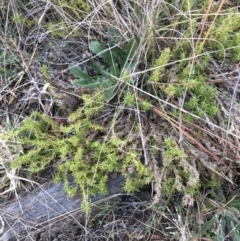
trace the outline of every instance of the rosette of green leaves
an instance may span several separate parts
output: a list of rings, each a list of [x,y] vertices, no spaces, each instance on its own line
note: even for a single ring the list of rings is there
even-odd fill
[[[118,79],[127,72],[129,73],[133,67],[133,59],[137,46],[135,40],[129,41],[124,49],[112,43],[106,45],[97,41],[93,41],[89,43],[89,47],[93,54],[95,54],[99,58],[88,60],[87,64],[95,74],[91,76],[79,66],[74,66],[70,68],[70,72],[75,78],[73,85],[78,87],[85,88],[93,89],[102,88],[104,89],[104,100],[110,100],[115,94],[117,89],[118,83]]]

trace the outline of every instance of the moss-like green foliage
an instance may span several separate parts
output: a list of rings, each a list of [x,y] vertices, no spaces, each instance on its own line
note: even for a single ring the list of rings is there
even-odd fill
[[[199,178],[199,174],[193,164],[188,162],[187,157],[184,151],[178,147],[174,140],[170,138],[166,138],[164,142],[165,147],[164,152],[165,161],[164,165],[166,169],[165,173],[166,177],[166,181],[163,184],[163,188],[165,195],[170,197],[177,191],[184,194],[186,198],[186,196],[193,197],[197,192],[201,186]]]
[[[72,9],[76,11],[78,10],[78,11],[80,10],[85,12],[88,13],[90,12],[90,6],[88,2],[87,1],[79,0],[67,0],[69,1],[63,0],[58,0],[58,2],[59,6]]]
[[[175,72],[175,76],[171,76],[171,70],[161,77],[156,85],[167,95],[174,98],[178,98],[182,96],[184,92],[189,94],[184,94],[184,108],[197,116],[202,117],[205,115],[209,116],[210,118],[214,118],[219,112],[219,108],[217,103],[215,100],[215,96],[216,92],[213,86],[206,82],[206,77],[204,76],[204,72],[208,63],[211,57],[207,54],[200,58],[198,63],[194,65],[191,61],[189,64],[184,64],[184,59],[186,55],[183,51],[180,55],[183,61],[181,61],[178,65],[172,72]],[[190,114],[185,116],[188,121],[192,121]]]
[[[164,70],[170,59],[171,53],[170,55],[170,50],[171,49],[167,48],[166,49],[165,48],[159,58],[158,57],[155,61],[154,69],[149,79],[150,83],[151,82],[157,83],[158,82],[161,75]]]
[[[240,61],[240,37],[239,33],[240,27],[240,14],[233,11],[233,10],[229,9],[225,15],[217,17],[216,23],[213,30],[212,29],[211,37],[208,44],[209,44],[209,48],[211,48],[211,50],[217,50],[217,54],[218,55],[214,56],[222,59],[226,54],[228,52],[227,49],[230,49],[231,54],[233,62],[234,61]],[[210,40],[215,40],[218,42],[217,43],[213,41]]]
[[[54,3],[61,8],[67,13],[74,17],[76,20],[80,20],[83,14],[83,12],[88,13],[90,12],[91,8],[88,2],[83,0],[54,0]]]
[[[124,188],[125,191],[130,192],[135,191],[140,187],[150,181],[151,176],[149,170],[139,161],[138,154],[134,151],[123,153],[121,152],[128,144],[128,140],[123,140],[114,135],[112,136],[103,136],[104,128],[98,124],[94,122],[90,119],[100,111],[104,107],[102,97],[95,96],[94,101],[92,97],[85,95],[83,97],[85,103],[84,107],[80,108],[69,116],[69,125],[65,126],[59,125],[52,119],[46,115],[35,112],[28,118],[23,123],[20,127],[8,134],[9,137],[16,137],[18,141],[24,148],[24,153],[13,163],[13,167],[18,168],[24,166],[28,167],[31,172],[36,173],[44,169],[54,161],[59,160],[62,163],[58,166],[58,170],[55,179],[58,182],[64,179],[64,188],[70,196],[74,195],[80,190],[85,199],[86,210],[88,206],[86,202],[88,196],[99,193],[106,194],[107,190],[106,183],[108,179],[108,175],[113,172],[121,172],[126,175],[126,182]],[[74,184],[70,185],[68,180],[69,174],[74,177]],[[130,173],[129,169],[135,171]]]
[[[155,58],[155,63],[151,74],[147,82],[157,89],[159,89],[166,95],[172,99],[176,99],[180,98],[184,100],[183,104],[183,108],[187,110],[191,113],[184,116],[187,121],[193,122],[192,114],[202,117],[207,116],[212,120],[219,112],[219,107],[215,97],[216,91],[214,87],[207,82],[209,69],[209,65],[211,59],[221,59],[226,58],[237,63],[240,59],[240,37],[239,33],[240,25],[240,14],[233,8],[226,9],[223,7],[224,14],[220,14],[215,20],[215,14],[208,16],[206,25],[210,26],[212,21],[215,21],[213,26],[206,39],[204,39],[206,31],[201,34],[198,44],[196,44],[195,37],[199,31],[199,22],[202,18],[201,13],[204,15],[209,4],[209,1],[188,1],[181,1],[181,10],[182,14],[173,14],[176,1],[172,1],[173,6],[169,3],[167,11],[171,13],[172,18],[166,23],[168,25],[156,27],[156,31],[160,36],[163,31],[164,37],[169,36],[170,40],[174,35],[177,40],[170,45],[166,44],[163,49],[159,52],[160,57]],[[189,18],[187,17],[190,12],[199,12],[196,16]],[[216,13],[219,6],[217,3],[211,11],[211,13]],[[166,29],[170,30],[168,34]]]

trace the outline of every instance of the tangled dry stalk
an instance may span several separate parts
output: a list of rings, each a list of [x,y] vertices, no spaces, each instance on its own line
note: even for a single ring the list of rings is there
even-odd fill
[[[101,54],[95,56],[89,49],[89,44],[93,39],[105,44],[111,43],[122,48],[131,40],[136,40],[137,44],[136,52],[133,59],[129,60],[130,71],[120,70],[120,76],[110,76],[116,79],[116,94],[111,100],[105,103],[105,109],[94,119],[104,127],[102,132],[96,134],[94,138],[105,136],[105,139],[116,136],[129,141],[129,145],[121,154],[135,150],[139,151],[138,157],[152,172],[152,193],[153,203],[148,200],[147,204],[135,201],[128,205],[135,209],[130,211],[131,221],[125,230],[122,225],[126,225],[126,211],[118,216],[116,210],[103,212],[108,224],[97,224],[93,222],[89,232],[100,240],[114,240],[114,236],[121,240],[183,240],[211,238],[218,240],[213,232],[199,230],[198,225],[211,220],[205,213],[206,201],[215,198],[213,192],[224,193],[227,202],[223,206],[228,206],[227,199],[236,193],[233,191],[239,187],[239,139],[240,109],[238,101],[240,76],[239,63],[240,59],[233,54],[239,52],[240,42],[230,46],[235,39],[239,39],[238,32],[240,27],[235,18],[239,20],[239,3],[222,0],[217,3],[213,0],[205,1],[143,1],[115,1],[93,0],[84,1],[46,0],[35,1],[3,0],[0,12],[0,59],[1,63],[0,98],[0,122],[2,135],[18,126],[34,111],[38,111],[50,117],[60,126],[68,125],[68,118],[71,113],[84,106],[82,94],[95,95],[99,90],[80,89],[72,85],[74,79],[70,72],[70,66],[80,66],[91,78],[97,73],[87,65],[90,59],[101,64]],[[8,140],[0,140],[1,150],[0,156],[1,172],[1,182],[0,189],[3,203],[9,192],[18,193],[18,188],[27,186],[27,182],[33,183],[26,166],[18,169],[11,168],[11,164],[19,155],[23,155],[27,148],[22,146],[15,138]],[[229,24],[231,39],[228,47],[220,38],[218,26],[226,26],[219,20],[233,16]],[[214,91],[214,101],[204,106],[201,101],[206,97],[195,94],[203,86]],[[175,151],[180,151],[169,161],[165,140],[169,138],[173,140]],[[161,65],[156,64],[165,49],[170,49],[171,55],[168,61]],[[204,108],[209,109],[215,105],[219,108],[219,112],[211,118]],[[152,73],[159,69],[158,81],[150,81]],[[146,102],[150,103],[150,109],[142,110],[140,105]],[[191,196],[189,189],[198,187],[199,191]],[[91,240],[91,236],[87,236],[85,230],[81,240]],[[206,68],[200,67],[205,58],[209,58]],[[191,101],[195,99],[198,105],[191,109]],[[53,165],[53,175],[58,165],[57,160]],[[170,186],[174,186],[178,192],[171,193]],[[134,97],[132,102],[126,98],[127,94]],[[216,179],[218,184],[206,185]],[[146,237],[140,230],[144,226]],[[121,200],[124,209],[128,204]],[[120,222],[119,216],[123,217],[125,221]],[[174,208],[169,208],[169,204],[173,204]],[[98,225],[104,228],[98,231]],[[172,194],[167,197],[167,190]],[[184,150],[184,156],[179,152]],[[145,211],[150,213],[145,217]],[[86,229],[89,223],[85,221]],[[214,224],[221,227],[219,223]]]

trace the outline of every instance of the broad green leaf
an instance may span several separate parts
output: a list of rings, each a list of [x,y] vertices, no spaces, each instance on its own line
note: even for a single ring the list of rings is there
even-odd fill
[[[126,67],[128,61],[128,57],[126,53],[125,55],[122,55],[122,57],[118,59],[118,61],[120,65],[120,70]]]
[[[236,208],[239,212],[240,210],[240,198],[238,197],[236,198],[229,203],[228,206],[228,207],[232,208],[230,207]]]
[[[0,50],[0,62],[5,64],[8,63],[13,63],[16,59],[17,61],[17,57],[16,57],[13,55],[9,56],[8,54],[7,56],[7,52],[3,50]]]
[[[232,240],[235,241],[239,241],[240,239],[240,234],[239,230],[240,232],[238,225],[240,225],[235,223],[237,222],[230,221],[230,225],[232,229],[231,228]]]
[[[106,67],[104,66],[99,62],[97,61],[89,61],[88,64],[88,66],[92,68],[96,73],[101,74],[103,69]]]
[[[116,63],[112,65],[108,68],[108,72],[112,75],[116,77],[119,77],[120,72],[119,74],[119,69]]]
[[[101,87],[106,88],[114,84],[112,82],[109,78],[104,77],[106,76],[100,75],[97,77],[97,82],[100,83]]]
[[[215,223],[216,223],[219,217],[219,213],[215,213],[217,214],[214,214],[212,218],[204,223],[203,228],[202,226],[200,233],[201,231],[201,235],[204,237],[208,232],[209,234],[209,230],[211,233],[212,227],[214,224]]]
[[[115,44],[109,44],[110,48],[111,49],[109,49],[112,55],[113,56],[119,58],[119,59],[125,57],[125,51],[121,48],[119,46],[115,46]]]
[[[9,69],[5,68],[3,71],[3,75],[2,75],[0,71],[0,76],[4,76],[4,77],[11,78],[15,75],[16,75],[15,71],[13,71]]]
[[[12,63],[16,60],[18,59],[14,56],[9,57],[7,56],[5,60],[6,65],[8,63]]]
[[[122,36],[118,29],[114,27],[110,26],[109,28],[108,26],[107,33],[113,38],[115,39],[113,40],[120,39],[118,40],[122,39]]]
[[[103,51],[107,49],[106,45],[103,44],[97,41],[93,41],[89,43],[89,47],[91,51],[95,54],[98,54]]]
[[[93,41],[89,43],[89,47],[92,52],[102,58],[108,63],[110,64],[112,62],[112,58],[109,50],[106,49],[108,49],[107,46],[97,41]],[[104,51],[106,52],[103,52]],[[104,53],[101,53],[102,52]]]
[[[0,50],[0,59],[1,61],[4,57],[4,51],[2,50]]]
[[[217,220],[219,221],[215,223],[218,225],[217,239],[215,240],[223,240],[225,239],[225,235],[226,221],[226,217],[224,216],[219,220]]]
[[[108,44],[112,47],[111,50],[110,50],[113,57],[114,64],[115,63],[117,63],[117,61],[120,65],[120,69],[121,69],[125,66],[128,59],[128,54],[121,48],[117,46],[113,47],[115,46],[112,44]]]
[[[229,221],[232,221],[236,223],[239,228],[240,228],[239,224],[240,225],[238,218],[238,212],[235,212],[233,207],[232,209],[231,207],[231,211],[227,213],[226,217],[227,217]]]
[[[86,80],[86,79],[77,79],[73,81],[73,85],[79,87],[92,89],[101,87],[101,83],[99,82]]]
[[[114,86],[116,85],[112,86],[104,90],[104,100],[107,101],[111,100],[115,94],[116,86]]]
[[[133,39],[129,41],[126,47],[126,53],[128,54],[129,58],[132,58],[133,57],[135,53],[137,48],[137,44],[135,40]]]
[[[90,78],[87,72],[82,70],[81,67],[77,66],[74,66],[76,67],[72,67],[70,70],[70,72],[75,78],[80,79],[82,79],[90,81],[92,80],[91,77]]]

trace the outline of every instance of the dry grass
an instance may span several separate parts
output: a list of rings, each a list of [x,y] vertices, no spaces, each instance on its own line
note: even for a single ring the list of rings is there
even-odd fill
[[[229,186],[229,191],[223,194],[232,196],[231,190],[239,186],[236,182],[239,175],[240,158],[239,153],[239,83],[240,79],[239,60],[231,58],[232,50],[239,53],[239,46],[226,46],[218,39],[214,38],[220,17],[235,15],[239,17],[239,4],[223,0],[218,3],[214,1],[162,1],[158,0],[146,1],[117,1],[87,0],[88,6],[81,9],[76,6],[66,5],[66,1],[29,1],[11,0],[2,2],[0,10],[0,52],[1,70],[0,91],[0,113],[1,133],[14,129],[22,123],[33,111],[37,110],[51,117],[59,124],[65,124],[70,113],[84,103],[78,98],[79,90],[72,86],[73,76],[69,73],[70,65],[80,66],[91,74],[91,69],[87,65],[87,61],[100,59],[91,53],[88,47],[91,41],[96,40],[102,43],[112,42],[116,46],[124,46],[134,38],[137,42],[137,48],[133,60],[133,67],[126,77],[123,72],[117,78],[117,89],[115,99],[106,103],[106,109],[115,109],[115,113],[110,117],[116,121],[126,110],[134,114],[129,116],[128,139],[133,138],[132,131],[138,124],[139,135],[135,135],[136,145],[132,144],[127,151],[134,149],[142,149],[144,161],[153,170],[153,197],[156,208],[152,207],[150,203],[138,206],[150,212],[144,221],[133,216],[138,210],[131,210],[131,219],[137,221],[126,228],[120,225],[126,225],[127,214],[121,214],[122,224],[118,224],[119,219],[114,212],[107,211],[103,214],[112,218],[100,231],[95,227],[88,230],[95,237],[101,234],[103,238],[98,240],[153,240],[205,240],[210,239],[221,240],[210,233],[202,237],[198,226],[209,220],[209,216],[204,216],[202,211],[207,198],[213,199],[213,187],[205,185],[208,180],[219,180],[218,192]],[[33,182],[20,176],[19,170],[11,168],[11,164],[25,149],[15,140],[1,140],[0,141],[1,150],[0,157],[1,182],[0,186],[1,196],[13,192],[17,193],[21,180]],[[190,85],[193,78],[196,78],[196,67],[208,54],[210,59],[203,73],[197,73],[206,77],[206,82],[215,92],[215,99],[220,111],[212,118],[198,106],[196,108],[202,115],[186,107],[188,100],[196,94]],[[185,151],[185,155],[173,169],[168,168],[176,160],[167,160],[163,139],[171,137],[180,149]],[[165,48],[169,48],[172,52],[176,51],[177,45],[183,54],[177,58],[174,54],[164,66],[156,66],[156,62]],[[175,184],[180,194],[173,194],[168,197],[164,192],[164,183],[168,181],[171,171],[176,177]],[[156,159],[150,152],[149,139],[155,139],[153,146],[163,154],[163,167],[159,168]],[[205,191],[192,196],[187,193],[187,188],[199,183]],[[108,120],[109,130],[106,135],[121,134],[119,129],[123,130]],[[191,176],[184,187],[178,169],[188,170]],[[122,100],[125,93],[130,93],[135,96],[135,104],[130,106]],[[160,68],[164,69],[157,82],[149,82],[151,73]],[[143,100],[151,103],[151,109],[145,112],[141,110],[140,104]],[[182,91],[179,95],[171,95],[167,90],[180,87]],[[182,81],[181,72],[188,65],[188,73]],[[233,38],[239,32],[239,27],[232,31]],[[200,86],[204,83],[197,80],[194,84]],[[125,77],[133,81],[126,84]],[[43,71],[43,66],[47,66],[47,73]],[[85,237],[81,240],[91,240],[89,236]],[[161,141],[157,141],[157,136],[163,137]],[[129,205],[135,207],[135,201]],[[147,230],[144,234],[140,229]],[[220,52],[224,53],[219,59]],[[190,117],[192,122],[186,116]]]

